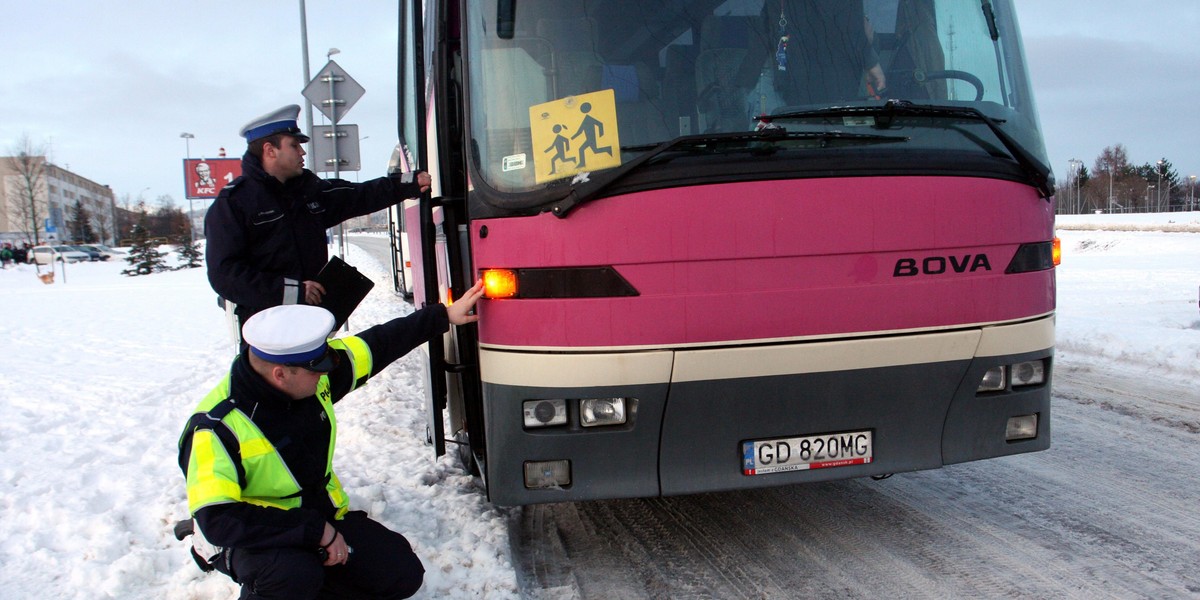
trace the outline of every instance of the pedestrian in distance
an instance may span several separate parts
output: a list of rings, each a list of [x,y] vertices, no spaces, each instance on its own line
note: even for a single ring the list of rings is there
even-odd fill
[[[323,308],[299,304],[275,306],[258,312],[244,324],[247,347],[234,362],[228,375],[201,401],[187,423],[179,441],[179,464],[185,475],[189,511],[194,521],[193,557],[203,570],[219,570],[241,585],[241,599],[372,598],[408,598],[422,586],[424,568],[407,540],[361,512],[350,510],[348,497],[333,467],[337,427],[335,404],[398,358],[455,325],[471,324],[479,318],[470,312],[484,290],[480,281],[450,306],[433,305],[350,336],[327,340],[336,323],[333,315]]]
[[[236,317],[235,332],[256,312],[274,306],[288,304],[319,304],[327,291],[315,278],[328,260],[327,230],[351,218],[366,215],[429,191],[432,178],[425,172],[407,173],[355,183],[338,179],[321,179],[305,167],[303,143],[310,141],[297,125],[300,106],[289,105],[251,121],[239,133],[248,143],[242,162],[242,175],[221,190],[205,217],[207,275],[211,285],[221,299],[220,305]]]

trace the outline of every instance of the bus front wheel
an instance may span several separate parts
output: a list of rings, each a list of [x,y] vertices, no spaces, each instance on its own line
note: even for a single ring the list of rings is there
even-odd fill
[[[475,459],[469,436],[466,431],[460,430],[454,434],[454,439],[457,455],[460,463],[467,472],[476,477],[480,476],[481,472]]]

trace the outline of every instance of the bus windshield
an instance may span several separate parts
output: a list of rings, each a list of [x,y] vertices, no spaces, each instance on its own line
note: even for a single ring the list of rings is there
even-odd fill
[[[751,137],[722,135],[775,128],[806,135],[778,136],[771,144],[772,156],[828,150],[828,132],[897,135],[907,142],[885,146],[890,153],[942,151],[1021,162],[1047,163],[1011,0],[584,0],[475,0],[468,2],[464,21],[472,169],[479,183],[499,192],[518,194],[566,184],[631,162],[672,140],[692,136],[723,141],[704,150],[729,153],[731,164],[756,158],[743,147],[757,142]],[[949,110],[907,114],[887,119],[885,132],[871,110],[823,110],[883,107],[887,102],[968,109],[986,116],[986,122]],[[839,137],[838,151],[880,152],[879,145]]]

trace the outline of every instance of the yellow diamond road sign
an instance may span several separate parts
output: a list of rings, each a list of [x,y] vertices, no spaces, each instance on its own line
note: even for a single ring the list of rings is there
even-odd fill
[[[608,89],[547,102],[529,107],[536,183],[541,183],[572,176],[580,173],[616,167],[621,164],[614,90]]]

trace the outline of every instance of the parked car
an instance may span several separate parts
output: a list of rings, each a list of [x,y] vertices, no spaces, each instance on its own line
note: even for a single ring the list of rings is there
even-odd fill
[[[90,261],[99,261],[104,260],[99,251],[94,250],[90,250],[78,245],[73,245],[68,247],[88,255]]]
[[[100,260],[107,260],[122,253],[102,244],[87,244],[76,246],[80,249],[89,252],[97,252],[100,256]]]
[[[61,245],[53,246],[43,245],[32,248],[30,261],[40,265],[48,265],[55,261],[72,263],[90,261],[91,257],[88,253],[75,249],[69,246]]]

